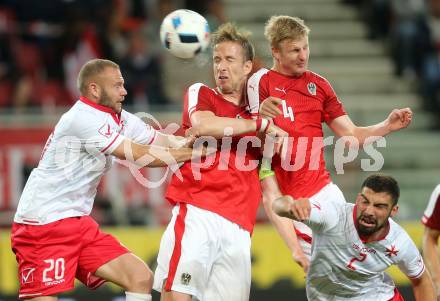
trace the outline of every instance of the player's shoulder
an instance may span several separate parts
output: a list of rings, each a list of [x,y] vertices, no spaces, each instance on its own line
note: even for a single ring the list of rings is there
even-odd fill
[[[200,99],[212,99],[210,98],[219,94],[216,90],[203,83],[195,83],[188,87],[185,97],[185,101],[189,101],[190,105],[192,103],[197,103],[199,98]]]
[[[396,222],[391,218],[389,218],[389,231],[386,237],[386,241],[390,243],[394,243],[403,246],[412,243],[412,239],[411,238],[404,228]]]
[[[317,73],[310,70],[309,69],[306,73],[305,79],[309,81],[314,81],[318,84],[330,85],[329,81],[323,76]]]
[[[251,81],[255,81],[257,82],[269,72],[270,70],[266,68],[260,68],[260,69],[253,73],[249,78],[248,82]]]
[[[188,87],[187,93],[203,93],[212,94],[216,94],[216,91],[207,85],[203,83],[197,82],[199,83],[195,83]]]
[[[248,78],[247,85],[248,88],[255,89],[259,86],[261,82],[268,78],[267,76],[270,70],[269,70],[265,68],[261,68],[255,72]]]
[[[433,225],[433,221],[435,221],[436,228],[438,228],[438,224],[437,222],[438,218],[438,214],[434,214],[434,212],[438,212],[440,204],[440,184],[435,187],[430,196],[428,203],[426,207],[422,218],[422,222],[425,226],[429,226],[432,227]]]
[[[79,101],[77,101],[67,112],[62,115],[56,127],[66,127],[79,126],[84,125],[84,126],[95,123],[96,121],[100,119],[101,115],[100,116],[99,111],[91,109],[89,106]]]
[[[435,199],[436,203],[439,199],[440,193],[440,184],[438,184],[434,189],[431,195],[431,199]]]
[[[57,125],[62,127],[71,134],[78,133],[82,131],[89,131],[101,127],[103,123],[108,119],[109,115],[108,113],[98,110],[88,105],[79,101],[74,104],[70,110],[64,114]]]

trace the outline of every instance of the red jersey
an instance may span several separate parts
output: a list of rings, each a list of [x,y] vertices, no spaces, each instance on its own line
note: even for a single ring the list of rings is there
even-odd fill
[[[237,224],[248,231],[252,232],[261,195],[260,185],[258,175],[258,162],[260,155],[259,147],[253,147],[248,142],[246,152],[237,152],[237,145],[239,140],[245,136],[232,137],[231,147],[224,147],[216,152],[214,163],[206,168],[200,167],[200,179],[195,178],[191,162],[184,163],[180,168],[183,178],[183,182],[174,174],[166,192],[166,197],[172,204],[183,202],[216,213]],[[190,115],[196,111],[211,111],[218,117],[241,118],[252,119],[248,104],[238,106],[224,99],[220,93],[202,84],[194,84],[189,88],[185,98],[182,125],[184,131],[191,126]],[[239,170],[237,162],[243,162],[250,170]],[[217,140],[219,145],[222,140]]]
[[[426,209],[425,208],[424,214],[422,218],[422,222],[426,227],[437,230],[440,230],[440,185],[438,185],[434,190],[432,193]]]
[[[248,95],[250,103],[257,99],[261,102],[270,96],[283,99],[282,114],[273,119],[275,124],[289,134],[289,142],[286,159],[281,160],[280,156],[273,156],[272,167],[274,171],[282,193],[291,195],[293,198],[310,197],[319,191],[326,185],[331,182],[330,176],[325,166],[323,146],[323,132],[322,123],[331,121],[336,118],[346,114],[332,87],[326,79],[310,71],[305,72],[301,77],[289,77],[272,70],[268,70],[263,68],[252,75],[248,82]]]

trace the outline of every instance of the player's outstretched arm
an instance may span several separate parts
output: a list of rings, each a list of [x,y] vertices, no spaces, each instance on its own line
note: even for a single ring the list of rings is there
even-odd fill
[[[261,179],[261,183],[263,194],[263,205],[266,213],[269,219],[288,248],[291,252],[293,258],[303,269],[306,274],[310,264],[309,260],[302,250],[297,238],[294,226],[292,221],[286,218],[276,215],[272,209],[272,204],[274,200],[282,196],[281,192],[279,189],[275,176],[274,175]]]
[[[369,126],[363,127],[356,126],[349,117],[347,114],[336,118],[328,124],[334,133],[339,136],[354,136],[358,141],[361,146],[367,138],[374,136],[378,137],[383,137],[395,131],[405,128],[410,125],[412,118],[412,112],[410,108],[405,108],[393,110],[385,120],[377,124]]]
[[[211,136],[215,138],[221,138],[225,136],[225,131],[230,136],[235,136],[247,133],[254,132],[257,130],[257,124],[255,120],[241,119],[232,118],[226,117],[220,117],[216,116],[213,112],[207,111],[197,111],[192,114],[191,117],[192,128],[186,132],[198,137],[201,136]],[[228,128],[232,129],[232,134],[229,130],[224,130]]]
[[[224,137],[225,135],[234,136],[254,132],[266,133],[270,134],[274,137],[286,137],[287,133],[269,122],[268,120],[264,119],[251,120],[216,116],[213,112],[207,111],[197,111],[192,114],[191,117],[192,128],[189,129],[186,134],[192,135],[197,137],[202,136],[211,136],[218,139]]]
[[[426,227],[425,228],[423,238],[423,256],[426,263],[427,268],[431,275],[436,291],[437,297],[440,297],[440,262],[438,250],[438,239],[440,235],[440,231]]]
[[[193,144],[195,140],[194,136],[190,135],[186,137],[171,135],[165,134],[158,131],[154,140],[153,145],[165,147],[175,148],[188,147],[192,147]]]
[[[435,290],[429,272],[425,270],[422,275],[418,278],[410,278],[415,298],[416,301],[436,301],[437,299],[435,294]]]
[[[198,152],[190,148],[182,147],[177,149],[171,148],[167,148],[151,145],[144,145],[138,144],[126,138],[111,154],[122,160],[127,160],[145,167],[163,167],[176,164],[180,162],[188,161],[189,160],[196,156],[203,156],[207,154],[205,148]]]

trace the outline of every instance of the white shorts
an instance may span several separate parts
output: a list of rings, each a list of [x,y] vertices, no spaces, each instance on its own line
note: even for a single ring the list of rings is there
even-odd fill
[[[160,291],[175,291],[191,295],[201,301],[248,301],[251,281],[251,255],[250,251],[251,245],[250,233],[239,226],[217,214],[185,203],[173,207],[173,216],[162,237],[157,260],[158,264],[154,277],[153,289]]]
[[[310,196],[310,200],[315,200],[320,201],[340,203],[346,203],[345,197],[339,187],[333,183],[330,183],[325,186],[318,192],[311,197]],[[312,230],[308,226],[303,223],[294,220],[294,225],[297,236],[298,237],[298,241],[304,253],[308,257],[309,261],[311,259],[312,245]]]

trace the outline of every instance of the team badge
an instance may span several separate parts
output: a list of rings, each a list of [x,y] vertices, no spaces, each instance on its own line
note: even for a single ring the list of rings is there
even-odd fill
[[[392,258],[390,257],[394,256],[397,256],[398,251],[399,252],[396,248],[395,245],[391,245],[391,246],[389,249],[387,246],[385,253],[386,253],[386,257]]]
[[[184,285],[189,285],[189,284],[191,280],[191,275],[188,273],[182,273],[181,276],[181,283]]]
[[[311,95],[316,96],[316,87],[315,83],[311,82],[310,81],[307,85],[307,87],[308,91]]]
[[[109,124],[105,124],[98,130],[99,134],[100,134],[107,138],[110,138],[112,136],[113,132]]]

